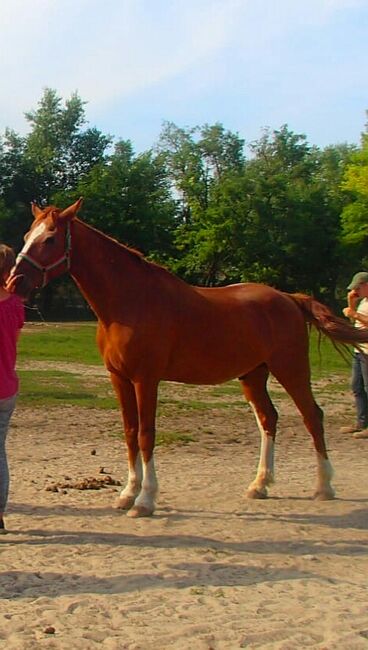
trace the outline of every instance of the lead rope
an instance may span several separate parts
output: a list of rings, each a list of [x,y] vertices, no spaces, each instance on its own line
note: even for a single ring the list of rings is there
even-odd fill
[[[36,312],[40,318],[41,321],[43,325],[49,325],[49,324],[43,316],[43,315],[38,306],[36,305],[35,307],[31,307],[28,305],[24,305],[25,309],[29,311]]]

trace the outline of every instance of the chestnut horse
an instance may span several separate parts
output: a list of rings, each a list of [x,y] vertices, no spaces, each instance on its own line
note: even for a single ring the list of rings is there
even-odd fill
[[[332,469],[325,446],[322,412],[314,400],[310,384],[308,322],[336,342],[356,344],[368,341],[368,333],[353,327],[349,322],[335,316],[327,307],[305,295],[284,293],[262,284],[239,284],[218,288],[204,288],[189,285],[163,268],[146,260],[143,256],[83,222],[76,215],[82,203],[82,199],[62,211],[52,205],[43,209],[32,203],[34,220],[9,280],[8,288],[26,299],[33,289],[68,271],[98,317],[97,342],[121,407],[128,453],[128,480],[116,504],[134,517],[152,515],[158,487],[154,463],[155,425],[158,385],[161,380],[198,384],[217,384],[239,377],[244,395],[251,405],[261,434],[261,451],[257,473],[247,492],[247,497],[262,498],[267,496],[267,488],[273,481],[277,413],[267,391],[267,380],[270,372],[292,397],[313,440],[317,461],[317,483],[315,496],[320,499],[331,499],[335,496],[331,485]]]

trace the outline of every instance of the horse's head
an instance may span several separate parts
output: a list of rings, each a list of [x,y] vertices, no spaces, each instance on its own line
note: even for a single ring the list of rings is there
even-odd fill
[[[45,286],[50,280],[69,270],[71,249],[70,223],[76,215],[82,203],[82,198],[64,210],[60,210],[52,205],[42,209],[32,202],[32,212],[34,220],[30,229],[24,238],[25,243],[17,258],[16,263],[11,272],[7,285],[7,289],[18,294],[23,298],[28,298],[33,289]]]

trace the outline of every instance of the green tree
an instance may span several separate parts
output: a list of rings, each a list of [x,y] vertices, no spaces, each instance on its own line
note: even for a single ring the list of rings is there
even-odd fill
[[[339,214],[341,206],[336,193],[337,184],[332,185],[326,182],[331,166],[336,170],[340,157],[337,151],[321,153],[318,149],[309,146],[304,135],[293,134],[286,125],[271,134],[267,131],[262,138],[252,146],[254,158],[247,163],[244,175],[244,193],[248,198],[249,207],[244,230],[244,244],[239,243],[239,253],[243,261],[243,277],[272,284],[284,290],[308,291],[318,296],[325,293],[331,298],[334,293],[336,278],[330,269],[336,269],[339,228]]]
[[[345,243],[357,245],[357,250],[362,251],[362,246],[365,247],[368,239],[368,125],[366,126],[367,132],[362,135],[360,148],[351,156],[351,160],[346,168],[343,180],[342,187],[346,191],[349,198],[349,202],[344,209],[342,216],[343,236]]]
[[[62,106],[62,98],[58,96],[55,90],[46,88],[37,109],[24,114],[31,127],[30,132],[26,139],[24,155],[32,182],[35,199],[41,203],[51,203],[56,192],[69,191],[73,189],[81,178],[91,170],[96,164],[104,159],[106,150],[111,143],[111,137],[104,135],[94,128],[81,131],[86,122],[84,103],[76,92]]]
[[[53,203],[55,196],[76,186],[77,182],[92,169],[94,165],[103,160],[111,139],[95,129],[81,129],[85,124],[84,104],[76,92],[63,104],[62,98],[58,96],[55,90],[46,88],[36,110],[24,113],[31,128],[27,136],[22,137],[9,128],[0,139],[0,236],[18,249],[21,244],[21,240],[31,221],[30,203],[33,199],[42,204]]]
[[[341,216],[349,200],[347,193],[343,190],[342,183],[346,169],[356,149],[355,145],[349,145],[345,143],[329,146],[322,150],[317,152],[318,166],[314,181],[319,186],[322,197],[323,217],[322,225],[327,249],[323,274],[321,278],[321,287],[322,293],[326,293],[331,303],[340,296],[342,286],[342,293],[345,300],[346,290],[346,279],[350,274],[352,269],[349,251],[341,236],[342,231]]]
[[[224,254],[227,241],[223,231],[223,224],[216,223],[216,203],[218,199],[217,187],[230,175],[239,173],[244,163],[244,142],[237,135],[225,130],[221,124],[207,125],[187,130],[180,129],[171,123],[167,123],[162,132],[158,148],[163,154],[174,190],[179,202],[175,243],[178,255],[170,261],[174,271],[191,281],[209,285],[218,283],[223,277]]]
[[[25,140],[10,129],[6,129],[4,135],[0,139],[0,238],[17,249],[20,247],[25,229],[31,220],[29,205],[30,199],[28,169],[24,158]]]
[[[262,137],[251,145],[251,159],[244,161],[241,147],[235,147],[235,153],[218,172],[218,166],[213,164],[209,172],[203,158],[196,156],[208,173],[200,178],[207,180],[205,202],[191,200],[187,192],[186,197],[191,209],[191,219],[178,221],[175,241],[180,254],[173,262],[173,268],[192,281],[209,284],[220,284],[242,280],[264,282],[285,290],[311,292],[318,296],[323,295],[333,300],[338,273],[340,213],[343,205],[343,196],[339,184],[344,164],[350,153],[349,149],[342,146],[321,151],[308,145],[305,136],[292,133],[286,125],[271,133],[266,130]],[[188,165],[182,165],[181,170],[188,169]]]
[[[86,128],[84,104],[76,92],[64,103],[54,90],[46,88],[36,110],[28,111],[25,115],[30,127],[28,135],[21,137],[10,129],[6,129],[4,136],[0,139],[0,236],[17,249],[21,248],[23,233],[28,230],[31,220],[30,201],[35,200],[41,204],[51,204],[64,192],[71,191],[86,174],[97,164],[103,161],[111,141],[110,136],[105,136],[95,129]],[[63,281],[57,289],[55,284],[48,286],[42,293],[42,307],[45,312],[49,311],[55,292],[61,293],[66,285]]]
[[[140,250],[151,258],[163,261],[173,252],[172,243],[172,234],[175,223],[176,203],[172,198],[170,184],[162,156],[149,151],[135,156],[130,141],[120,141],[115,146],[113,153],[105,160],[97,165],[79,182],[70,199],[79,195],[84,196],[83,217],[91,224],[121,241]],[[68,201],[68,195],[63,194],[62,201]]]

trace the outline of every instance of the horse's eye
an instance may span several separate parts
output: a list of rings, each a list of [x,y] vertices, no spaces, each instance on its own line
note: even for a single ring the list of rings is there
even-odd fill
[[[45,242],[47,245],[54,244],[55,242],[55,237],[53,236],[49,236],[45,241]]]

